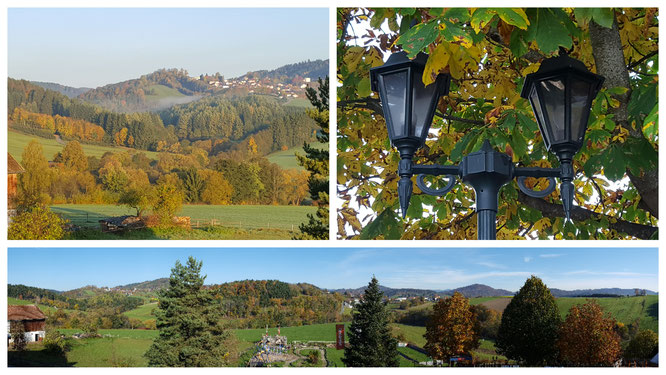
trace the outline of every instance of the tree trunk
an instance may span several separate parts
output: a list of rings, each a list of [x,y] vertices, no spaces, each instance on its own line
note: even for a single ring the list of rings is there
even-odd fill
[[[610,113],[614,114],[614,122],[628,130],[630,135],[635,138],[644,138],[640,124],[634,129],[629,121],[628,114],[628,104],[631,97],[631,87],[629,73],[625,63],[622,44],[616,20],[611,28],[606,28],[590,20],[589,31],[597,72],[605,77],[604,87],[608,88],[619,87],[624,87],[628,89],[626,93],[614,96],[620,103],[619,107],[610,109]],[[640,175],[636,175],[627,170],[628,176],[642,198],[641,207],[658,219],[658,168],[650,171],[645,171]]]

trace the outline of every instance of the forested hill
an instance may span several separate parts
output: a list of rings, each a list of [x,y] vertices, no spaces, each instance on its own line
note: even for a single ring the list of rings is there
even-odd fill
[[[78,97],[84,101],[99,105],[109,110],[120,112],[133,112],[162,109],[170,107],[171,105],[184,103],[199,99],[201,96],[215,91],[215,87],[210,86],[202,81],[188,76],[188,71],[181,69],[161,69],[152,73],[144,75],[139,78],[107,85],[85,92]]]
[[[23,80],[10,79],[8,81],[8,110],[10,127],[25,133],[51,137],[57,134],[63,139],[157,151],[179,150],[181,141],[207,140],[208,146],[202,145],[211,156],[221,152],[233,151],[239,147],[258,156],[300,145],[313,140],[315,125],[302,108],[284,106],[275,98],[269,96],[213,97],[193,103],[175,106],[159,114],[152,112],[120,113],[111,111],[75,98],[70,98],[56,91],[48,90]]]
[[[92,90],[92,88],[82,87],[79,88],[67,86],[56,83],[49,82],[45,82],[31,81],[32,84],[39,86],[43,88],[51,90],[56,91],[69,97],[69,98],[73,98],[78,96],[88,91]]]
[[[258,79],[263,79],[267,78],[279,82],[285,83],[299,77],[304,77],[311,78],[312,81],[328,76],[329,70],[329,59],[321,60],[307,61],[286,65],[273,70],[262,70],[248,73],[242,77]]]

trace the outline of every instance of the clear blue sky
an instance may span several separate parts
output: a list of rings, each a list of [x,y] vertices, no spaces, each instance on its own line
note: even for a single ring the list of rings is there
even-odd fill
[[[135,78],[162,68],[184,68],[192,75],[219,72],[226,77],[235,77],[251,71],[276,68],[289,63],[328,58],[328,8],[189,8],[41,8],[9,8],[8,13],[8,71],[11,78],[53,82],[76,87],[94,87]]]
[[[382,285],[393,287],[448,289],[479,283],[512,291],[518,290],[530,275],[540,276],[548,286],[567,290],[605,287],[642,288],[658,291],[658,254],[656,248],[523,248],[519,249],[503,248],[478,249],[472,248],[406,248],[159,248],[9,248],[8,253],[8,282],[59,290],[68,290],[87,285],[114,286],[166,277],[177,260],[184,262],[190,254],[203,262],[203,270],[208,284],[247,279],[276,279],[288,282],[308,282],[323,288],[354,288],[366,285],[374,273]]]

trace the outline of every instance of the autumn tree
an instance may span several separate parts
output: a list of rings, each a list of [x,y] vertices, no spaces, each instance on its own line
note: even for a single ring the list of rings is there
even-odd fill
[[[320,148],[304,143],[305,156],[297,155],[300,165],[310,172],[308,186],[311,198],[317,205],[316,215],[308,214],[308,222],[298,226],[301,233],[293,239],[329,239],[329,152],[328,147]],[[316,135],[318,142],[328,146],[329,138],[329,77],[324,80],[319,78],[318,82],[319,86],[317,91],[309,86],[306,90],[306,95],[314,109],[308,110],[308,114],[317,124],[320,128]]]
[[[205,186],[201,194],[201,200],[207,204],[220,205],[227,205],[231,203],[231,199],[233,188],[220,172],[214,171],[202,171],[205,184]]]
[[[565,320],[560,329],[557,344],[561,358],[564,363],[579,366],[610,366],[621,356],[620,336],[615,331],[615,321],[610,315],[605,316],[601,307],[595,300],[589,300],[585,304],[572,306]]]
[[[62,151],[55,156],[53,161],[64,163],[65,168],[73,170],[80,172],[85,172],[88,168],[88,160],[85,154],[81,145],[78,141],[69,141],[65,146]]]
[[[377,279],[373,276],[359,303],[355,306],[351,322],[347,331],[349,345],[345,349],[344,356],[342,360],[346,367],[398,367],[397,340],[392,337],[389,322],[388,310],[383,300],[384,294],[380,291]]]
[[[434,305],[432,313],[426,324],[426,332],[424,336],[426,339],[426,343],[424,347],[432,358],[447,361],[451,356],[470,353],[471,350],[478,348],[479,344],[479,334],[480,329],[476,315],[469,304],[469,300],[460,293],[456,291],[453,296],[449,298],[441,299]]]
[[[658,353],[658,335],[653,331],[648,329],[646,330],[641,330],[628,344],[623,354],[623,358],[630,360],[634,359],[643,360],[650,360]]]
[[[152,205],[152,210],[155,215],[157,215],[161,224],[166,225],[171,224],[174,216],[181,208],[183,200],[183,196],[182,192],[175,184],[167,182],[162,182],[157,185],[154,190],[154,195],[151,201]]]
[[[35,206],[48,203],[49,199],[47,191],[51,182],[51,173],[47,160],[44,156],[41,144],[35,140],[31,140],[25,148],[22,154],[21,164],[25,171],[19,175],[18,179],[16,205],[19,211],[26,209],[30,209]]]
[[[522,362],[529,366],[541,366],[554,364],[558,357],[556,343],[561,322],[560,313],[554,298],[545,284],[537,276],[532,276],[525,283],[504,310],[497,335],[496,346],[498,353],[503,355],[510,359]]]
[[[424,84],[430,85],[438,73],[449,73],[452,79],[450,93],[439,100],[430,138],[413,159],[418,164],[454,164],[489,140],[493,148],[508,154],[517,165],[528,167],[559,167],[557,157],[546,150],[529,102],[520,97],[525,75],[537,70],[544,59],[555,56],[561,47],[592,71],[605,77],[604,86],[593,104],[585,143],[574,159],[575,204],[571,214],[573,222],[565,222],[558,190],[544,198],[532,198],[520,192],[515,180],[501,188],[497,239],[553,238],[594,239],[636,238],[647,239],[656,237],[658,218],[657,169],[658,141],[658,10],[654,8],[564,8],[340,8],[338,12],[337,35],[338,77],[337,101],[338,135],[338,195],[343,201],[338,213],[338,237],[356,239],[462,239],[477,238],[473,188],[461,183],[441,197],[426,195],[415,186],[405,220],[398,214],[397,177],[399,154],[390,145],[378,96],[371,91],[369,68],[381,66],[388,54],[405,50],[411,59],[421,51],[429,54],[422,78]],[[542,189],[546,180],[527,179],[527,186]],[[375,213],[366,217],[368,209]]]
[[[212,291],[204,287],[205,276],[201,275],[202,262],[190,257],[184,266],[178,260],[171,272],[168,288],[160,290],[158,308],[155,312],[159,334],[145,354],[149,365],[155,367],[219,367],[229,365],[234,359],[235,354],[233,350],[232,335],[224,326],[223,311],[214,298]]]
[[[8,228],[8,239],[13,240],[61,240],[65,235],[65,227],[67,221],[51,211],[48,207],[42,206],[38,206],[24,210],[16,216],[12,218]]]

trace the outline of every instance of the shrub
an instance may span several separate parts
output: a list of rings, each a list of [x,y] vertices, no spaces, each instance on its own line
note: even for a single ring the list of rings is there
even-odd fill
[[[658,348],[658,335],[651,330],[642,330],[630,341],[624,353],[624,358],[629,359],[644,359],[649,360],[657,354]]]
[[[44,339],[44,346],[45,350],[54,353],[65,353],[70,349],[70,345],[68,341],[60,332],[56,330],[52,330],[47,333]]]
[[[45,207],[35,207],[20,214],[13,218],[8,230],[8,239],[13,240],[58,240],[64,238],[65,232],[64,226],[68,222]]]

